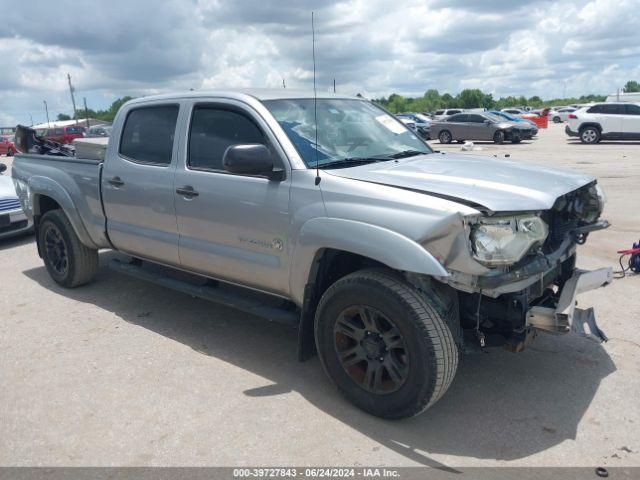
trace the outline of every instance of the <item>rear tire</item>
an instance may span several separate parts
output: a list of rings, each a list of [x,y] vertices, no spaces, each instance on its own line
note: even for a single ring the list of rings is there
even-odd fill
[[[443,130],[438,136],[440,143],[445,144],[449,144],[452,142],[453,138],[451,134],[448,130]]]
[[[13,149],[9,148],[7,151],[7,155],[8,157],[12,157],[14,154],[14,153]]]
[[[38,228],[37,239],[44,263],[51,277],[59,284],[67,288],[73,288],[88,283],[94,276],[98,269],[98,255],[97,250],[89,248],[80,242],[68,219],[62,210],[57,209],[49,211],[42,216]]]
[[[427,409],[443,396],[453,380],[458,362],[458,351],[452,334],[439,311],[438,302],[415,288],[394,272],[378,269],[367,269],[350,274],[337,281],[324,293],[316,311],[315,328],[317,348],[323,368],[338,390],[357,407],[374,415],[385,418],[402,418],[416,415]]]
[[[555,116],[554,118],[553,116],[553,123],[561,123],[562,121],[562,120],[559,116]]]
[[[499,130],[495,132],[493,138],[494,143],[499,144],[503,143],[505,139],[505,134],[503,131]]]
[[[582,143],[589,144],[594,144],[599,142],[601,138],[600,130],[595,127],[584,127],[580,132],[580,139]]]

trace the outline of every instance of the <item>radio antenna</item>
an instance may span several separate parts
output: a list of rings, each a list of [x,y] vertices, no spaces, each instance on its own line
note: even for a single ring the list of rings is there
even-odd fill
[[[314,110],[315,132],[315,146],[316,168],[316,172],[315,185],[319,184],[321,179],[319,175],[318,136],[317,108],[316,74],[315,42],[314,11],[312,11],[311,19],[312,27],[312,45],[313,67],[313,78],[314,100]]]

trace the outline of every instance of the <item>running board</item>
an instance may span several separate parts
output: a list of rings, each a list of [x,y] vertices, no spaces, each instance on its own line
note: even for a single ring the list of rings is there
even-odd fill
[[[227,291],[217,287],[206,285],[197,285],[168,276],[161,273],[148,270],[137,264],[123,262],[117,259],[112,259],[109,263],[109,268],[115,271],[196,297],[210,301],[232,308],[278,323],[298,328],[299,322],[299,312],[267,305],[258,299],[251,298],[251,293],[247,296]]]

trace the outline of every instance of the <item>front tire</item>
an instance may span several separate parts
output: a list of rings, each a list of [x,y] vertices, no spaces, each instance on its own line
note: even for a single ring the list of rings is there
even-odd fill
[[[445,131],[440,132],[439,136],[438,136],[440,143],[445,144],[449,144],[452,142],[453,138],[451,134],[448,130],[443,130]]]
[[[80,242],[68,219],[62,210],[51,210],[44,214],[39,222],[37,239],[44,263],[51,277],[59,284],[67,288],[73,288],[88,283],[94,276],[98,269],[98,255],[97,250],[89,248]]]
[[[582,143],[589,144],[594,144],[599,142],[601,137],[600,130],[595,127],[586,127],[580,131],[580,139]]]
[[[446,392],[454,377],[458,361],[458,351],[452,334],[440,313],[437,302],[415,288],[393,272],[377,269],[369,269],[355,272],[337,281],[323,295],[317,309],[315,323],[317,348],[323,368],[338,390],[349,400],[363,410],[382,418],[402,418],[417,415],[431,406]]]

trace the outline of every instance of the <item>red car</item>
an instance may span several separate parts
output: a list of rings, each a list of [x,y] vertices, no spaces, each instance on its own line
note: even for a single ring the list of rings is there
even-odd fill
[[[78,125],[74,125],[70,126],[50,128],[37,130],[37,136],[60,143],[65,144],[71,144],[74,139],[84,137],[85,128]]]
[[[16,150],[14,143],[14,135],[2,135],[0,138],[0,155],[13,156]]]

